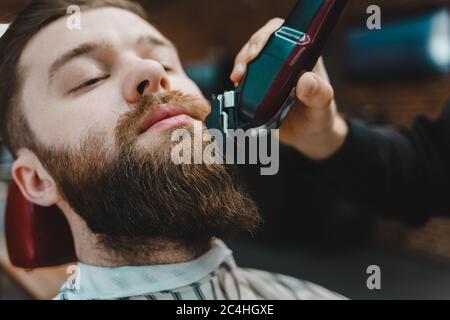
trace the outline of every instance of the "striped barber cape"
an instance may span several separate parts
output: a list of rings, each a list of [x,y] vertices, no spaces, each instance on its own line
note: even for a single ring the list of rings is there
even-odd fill
[[[288,276],[262,271],[237,267],[230,249],[220,240],[216,240],[213,247],[206,253],[197,259],[186,263],[163,265],[137,266],[109,268],[90,266],[78,262],[78,271],[75,281],[64,284],[55,299],[60,300],[200,300],[280,300],[345,299],[344,297],[317,285]]]

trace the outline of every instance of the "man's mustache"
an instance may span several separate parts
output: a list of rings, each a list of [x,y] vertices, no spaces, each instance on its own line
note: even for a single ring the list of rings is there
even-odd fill
[[[176,90],[173,90],[162,93],[148,93],[143,96],[135,108],[135,109],[123,114],[119,120],[118,124],[115,131],[116,138],[121,142],[125,138],[129,139],[134,138],[139,134],[138,129],[142,120],[152,112],[163,105],[171,103],[177,103],[187,107],[190,111],[190,116],[196,120],[203,121],[210,111],[210,107],[207,102],[202,99],[188,95]]]
[[[188,100],[189,97],[185,95],[178,91],[169,91],[165,93],[148,93],[143,96],[137,106],[135,110],[130,112],[137,112],[137,117],[142,117],[153,111],[157,108],[164,104],[177,102],[178,104],[184,100]]]

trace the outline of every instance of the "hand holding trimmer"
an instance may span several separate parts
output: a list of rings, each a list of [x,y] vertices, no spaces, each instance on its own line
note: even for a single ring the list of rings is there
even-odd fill
[[[341,15],[347,0],[299,0],[283,25],[273,33],[262,52],[250,63],[245,77],[235,89],[213,97],[212,110],[206,121],[208,128],[220,129],[225,134],[231,129],[240,129],[261,128],[274,129],[279,127],[296,100],[294,89],[300,77],[304,72],[312,70],[320,56],[326,41]]]

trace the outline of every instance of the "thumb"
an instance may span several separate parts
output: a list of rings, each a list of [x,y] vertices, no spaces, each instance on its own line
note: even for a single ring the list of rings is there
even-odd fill
[[[329,111],[334,97],[334,93],[333,89],[330,84],[326,81],[322,79],[312,72],[308,72],[303,74],[298,82],[296,89],[297,98],[304,104],[306,108],[308,113],[319,114]]]

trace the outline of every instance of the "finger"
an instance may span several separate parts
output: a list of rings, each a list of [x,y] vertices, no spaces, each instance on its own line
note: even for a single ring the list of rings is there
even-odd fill
[[[230,78],[235,84],[239,82],[240,82],[246,71],[247,65],[245,62],[245,58],[248,50],[249,44],[247,43],[240,51],[237,56],[235,60],[235,62],[233,70],[230,76]]]
[[[322,79],[326,81],[330,82],[329,79],[328,73],[327,73],[323,58],[321,56],[320,58],[312,71]]]
[[[241,50],[237,56],[235,60],[235,65],[230,77],[233,82],[236,83],[240,81],[246,72],[247,64],[253,60],[261,51],[269,39],[273,32],[277,30],[284,22],[284,20],[280,18],[275,18],[270,20],[267,24],[260,29],[251,37],[249,41]]]
[[[275,18],[271,20],[250,38],[248,52],[246,58],[247,63],[253,60],[261,51],[268,41],[270,37],[275,31],[281,27],[284,22],[284,20],[280,18]]]
[[[317,62],[313,69],[313,72],[317,73],[323,71],[321,70],[325,69],[324,60],[323,62],[323,57],[320,57]]]
[[[325,110],[329,108],[334,98],[334,93],[333,89],[329,83],[312,72],[308,72],[303,74],[298,83],[296,89],[296,93],[299,100],[309,109],[313,112],[319,112]]]

